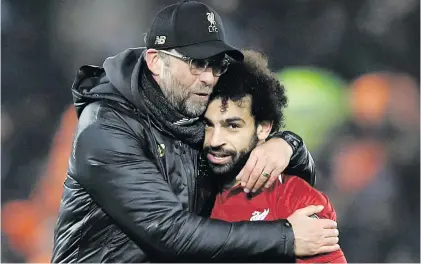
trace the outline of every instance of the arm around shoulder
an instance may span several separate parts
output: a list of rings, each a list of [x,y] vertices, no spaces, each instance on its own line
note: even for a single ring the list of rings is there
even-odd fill
[[[117,224],[131,239],[146,251],[170,260],[175,258],[202,261],[238,261],[250,259],[288,259],[293,256],[293,243],[294,237],[291,229],[284,225],[285,221],[269,222],[253,222],[231,223],[200,217],[184,210],[180,201],[173,192],[165,179],[147,153],[139,133],[132,130],[119,116],[115,115],[103,120],[99,119],[85,128],[78,136],[74,148],[76,173],[80,184],[84,187],[94,200]]]
[[[294,133],[290,131],[281,131],[273,134],[270,138],[276,137],[277,138],[281,138],[287,142],[291,147],[293,151],[290,162],[288,166],[285,171],[286,174],[292,175],[296,175],[308,182],[312,186],[314,186],[316,182],[316,175],[315,164],[313,159],[310,153],[307,149],[305,144],[301,137]]]

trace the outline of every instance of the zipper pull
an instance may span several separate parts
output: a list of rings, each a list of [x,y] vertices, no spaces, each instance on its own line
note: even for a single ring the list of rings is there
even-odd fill
[[[179,144],[181,151],[182,149],[182,154],[186,154],[186,150],[183,143],[180,141],[179,140]]]

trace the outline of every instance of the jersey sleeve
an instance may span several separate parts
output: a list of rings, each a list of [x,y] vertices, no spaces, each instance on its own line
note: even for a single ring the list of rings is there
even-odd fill
[[[324,205],[324,210],[313,217],[318,218],[330,219],[336,221],[336,213],[327,196],[323,193],[312,187],[302,179],[295,177],[287,178],[285,193],[283,197],[284,201],[278,203],[278,207],[285,207],[277,210],[283,210],[287,209],[291,214],[295,211],[310,205]],[[347,263],[346,259],[342,250],[341,249],[330,253],[297,259],[297,263]]]

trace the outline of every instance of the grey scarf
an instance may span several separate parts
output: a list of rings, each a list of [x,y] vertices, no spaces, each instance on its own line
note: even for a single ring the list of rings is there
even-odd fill
[[[161,89],[151,75],[147,73],[147,69],[143,69],[141,73],[141,84],[139,90],[140,96],[153,119],[163,131],[169,133],[174,137],[190,145],[196,145],[200,146],[204,137],[204,124],[201,118],[189,118],[181,113],[173,107],[165,97]]]

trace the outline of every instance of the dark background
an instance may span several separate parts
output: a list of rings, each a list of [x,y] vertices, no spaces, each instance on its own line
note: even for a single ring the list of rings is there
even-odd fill
[[[287,112],[287,128],[303,136],[315,158],[318,171],[317,188],[328,194],[337,211],[341,245],[349,262],[420,262],[419,226],[420,148],[419,141],[420,5],[418,0],[312,0],[268,1],[211,0],[205,2],[219,12],[224,22],[229,41],[237,47],[256,49],[267,53],[272,69],[277,70],[288,91],[290,102]],[[166,5],[176,1],[150,0],[2,0],[1,5],[1,93],[1,134],[2,262],[48,262],[51,251],[52,234],[60,201],[62,183],[65,176],[75,121],[71,98],[70,87],[77,68],[84,64],[101,65],[104,59],[130,47],[143,46],[143,37],[155,13]]]

